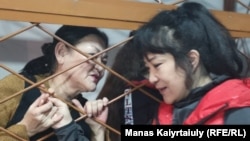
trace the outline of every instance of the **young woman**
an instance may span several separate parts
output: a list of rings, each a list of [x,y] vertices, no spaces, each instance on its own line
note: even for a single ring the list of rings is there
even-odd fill
[[[96,124],[87,125],[83,119],[77,122],[81,127],[79,127],[73,120],[79,118],[79,113],[72,108],[68,108],[66,104],[59,100],[48,96],[48,94],[41,92],[37,87],[12,98],[7,101],[0,104],[0,116],[1,114],[0,126],[27,140],[36,140],[45,135],[54,131],[57,136],[52,136],[46,140],[91,140],[91,131]],[[20,74],[33,81],[36,82],[40,81],[52,75],[63,71],[77,64],[82,63],[81,64],[45,82],[44,87],[49,88],[53,91],[54,95],[68,102],[73,102],[79,106],[79,100],[82,106],[87,101],[81,96],[81,92],[94,91],[99,81],[103,76],[104,72],[104,68],[103,68],[92,60],[82,62],[88,58],[61,41],[54,38],[52,43],[43,44],[42,48],[43,56],[37,58],[28,62],[21,72]],[[86,54],[93,55],[105,49],[108,45],[108,39],[106,35],[96,28],[91,27],[69,26],[65,25],[58,29],[55,34],[59,37]],[[17,92],[18,92],[31,85],[15,75],[11,74],[0,80],[0,99],[6,98]],[[107,60],[107,56],[105,53],[95,57],[95,61],[105,64]],[[0,134],[0,140],[13,140],[15,139],[8,134],[1,131]],[[97,109],[89,103],[89,107],[85,107],[87,113],[96,115]],[[98,137],[102,133],[98,134],[96,133],[94,137],[103,139],[103,137]],[[100,101],[104,105],[106,100],[104,99]],[[97,130],[103,132],[105,130]],[[97,126],[102,126],[96,123]]]
[[[238,51],[234,40],[224,26],[203,6],[197,3],[187,2],[176,9],[171,11],[163,11],[158,14],[138,30],[134,38],[134,41],[140,52],[144,56],[144,60],[149,72],[148,78],[151,83],[155,85],[156,89],[161,93],[164,102],[160,106],[154,119],[153,124],[250,124],[250,78],[246,75],[249,70],[249,64],[247,58]]]

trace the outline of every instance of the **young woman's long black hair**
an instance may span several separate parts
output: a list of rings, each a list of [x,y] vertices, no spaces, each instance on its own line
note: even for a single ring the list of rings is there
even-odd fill
[[[187,87],[190,87],[192,83],[191,74],[192,67],[189,60],[187,56],[188,52],[193,49],[197,50],[200,54],[201,61],[204,66],[208,74],[227,75],[233,78],[238,78],[245,77],[247,72],[249,68],[249,64],[247,62],[247,58],[241,54],[237,47],[235,40],[231,36],[229,32],[210,12],[210,11],[200,4],[193,2],[186,2],[176,9],[171,11],[162,11],[146,24],[141,27],[137,32],[134,38],[134,42],[144,56],[149,52],[154,53],[171,53],[174,57],[176,64],[186,71],[187,75],[186,83]]]
[[[115,57],[114,62],[111,67],[113,71],[114,71],[121,75],[125,78],[130,81],[138,81],[145,80],[145,76],[147,72],[147,69],[145,68],[143,59],[141,55],[142,54],[138,54],[137,49],[134,45],[133,43],[133,39],[123,45],[119,50]],[[123,94],[125,89],[129,88],[129,87],[128,83],[111,73],[109,73],[105,82],[98,96],[97,95],[97,99],[101,98],[106,97],[110,100],[111,100],[118,97],[122,94]],[[120,116],[124,116],[124,98],[120,98],[120,99],[109,105],[109,112],[110,114],[108,115],[107,124],[116,129],[119,130],[121,125],[125,123],[124,119],[125,118]],[[154,113],[154,109],[156,105],[150,104],[152,105],[147,105],[149,103],[147,100],[145,101],[139,101],[142,100],[137,98],[139,97],[133,97],[133,108],[135,108],[137,103],[135,102],[140,102],[145,104],[147,108],[148,113]],[[157,97],[161,97],[161,96],[157,90],[145,87],[143,87],[144,90],[148,92]],[[120,136],[116,133],[110,132],[110,137],[111,141],[119,141]],[[138,95],[144,94],[138,90],[135,91],[131,93]],[[141,115],[147,118],[153,118],[153,114],[149,115]],[[135,31],[131,32],[130,36],[134,36],[133,35]],[[133,112],[135,116],[138,111],[133,111]],[[143,100],[145,100],[145,98],[142,97]],[[141,123],[146,121],[140,121]],[[153,98],[152,101],[154,101]]]

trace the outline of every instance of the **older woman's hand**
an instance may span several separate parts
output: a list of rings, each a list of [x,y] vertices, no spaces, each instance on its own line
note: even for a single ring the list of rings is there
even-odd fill
[[[74,104],[75,105],[85,113],[87,114],[88,118],[85,119],[86,123],[88,123],[92,131],[91,140],[92,141],[103,141],[105,138],[105,127],[97,122],[92,119],[94,119],[105,123],[107,119],[108,114],[108,110],[107,103],[108,105],[108,100],[105,96],[105,98],[96,100],[88,101],[86,103],[84,107],[82,107],[82,106],[78,100],[74,99],[72,101]]]
[[[57,111],[54,115],[52,119],[52,120],[56,122],[56,123],[52,126],[52,128],[57,129],[64,126],[68,124],[73,120],[72,118],[68,107],[67,104],[60,100],[56,98],[50,97],[49,96],[49,101],[51,101],[55,107],[57,107],[58,110]],[[59,121],[57,122],[55,121]]]
[[[41,96],[34,101],[25,114],[23,118],[18,124],[25,125],[27,132],[28,136],[32,136],[47,129],[52,126],[55,122],[59,122],[55,120],[51,120],[55,113],[57,112],[58,108],[53,106],[53,103],[49,101],[48,100],[49,94],[42,94]]]

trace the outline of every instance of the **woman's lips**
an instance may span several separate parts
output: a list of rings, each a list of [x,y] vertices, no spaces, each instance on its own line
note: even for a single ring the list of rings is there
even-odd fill
[[[98,75],[92,75],[93,79],[94,77],[94,82],[97,83],[99,82],[100,78]]]

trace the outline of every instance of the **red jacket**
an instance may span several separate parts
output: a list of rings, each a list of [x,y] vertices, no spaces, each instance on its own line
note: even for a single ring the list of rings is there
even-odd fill
[[[245,83],[243,83],[243,81],[239,79],[230,79],[232,80],[228,80],[217,86],[211,90],[201,99],[199,103],[184,122],[183,124],[187,125],[190,124],[224,124],[224,115],[227,110],[233,108],[250,107],[250,79],[245,79]],[[173,106],[171,105],[166,104],[163,102],[160,106],[158,110],[158,120],[159,124],[163,125],[166,124],[172,124],[172,120]],[[153,123],[154,125],[157,121],[155,119]]]

